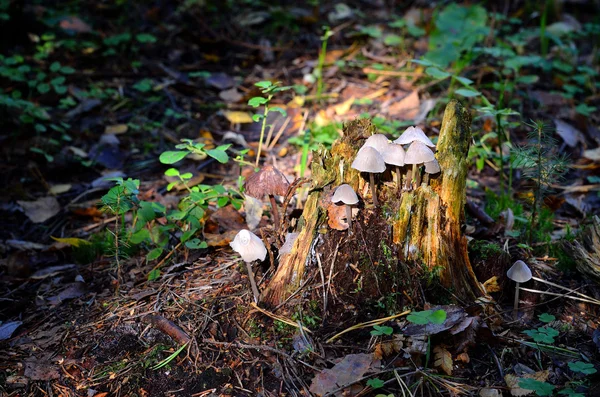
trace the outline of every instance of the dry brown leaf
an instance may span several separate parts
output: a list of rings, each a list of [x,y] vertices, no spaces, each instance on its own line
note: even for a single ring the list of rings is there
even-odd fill
[[[452,369],[453,361],[450,352],[444,348],[440,346],[436,346],[433,351],[434,353],[434,366],[439,368],[443,370],[448,376],[452,375]]]
[[[418,92],[416,89],[409,94],[400,100],[394,103],[389,107],[388,111],[388,115],[392,116],[396,119],[403,120],[411,120],[415,118],[418,114],[420,110],[420,102]]]
[[[522,377],[518,377],[514,375],[508,374],[504,377],[506,383],[510,390],[512,396],[518,397],[528,395],[533,393],[535,391],[527,389],[524,389],[519,386],[519,382],[524,378],[528,378],[536,380],[541,382],[545,382],[549,376],[549,370],[545,370],[543,371],[539,371],[532,374],[527,374]]]
[[[501,289],[497,282],[497,276],[494,276],[484,282],[483,285],[487,293],[498,292],[501,290]]]
[[[349,111],[351,107],[354,102],[355,98],[354,95],[347,100],[333,107],[336,114],[340,116],[344,115],[345,114]]]
[[[204,233],[204,237],[208,246],[211,247],[219,247],[228,246],[229,244],[235,237],[239,230],[230,230],[222,234]]]
[[[34,201],[16,201],[23,209],[26,216],[34,223],[42,223],[56,215],[60,211],[61,207],[56,198],[52,196],[47,196]]]
[[[128,130],[128,125],[126,124],[117,124],[113,125],[110,125],[105,127],[105,129],[104,133],[107,134],[115,135],[122,134],[126,133]]]
[[[465,352],[466,353],[462,353],[458,355],[457,354],[456,360],[459,361],[466,363],[468,363],[470,362],[470,358],[468,354]]]
[[[328,223],[329,227],[333,229],[342,231],[347,230],[350,225],[342,219],[346,217],[346,213],[345,209],[346,205],[341,205],[330,203],[327,207],[328,219]]]
[[[252,117],[246,112],[240,111],[223,111],[223,114],[231,124],[246,124],[253,123]]]

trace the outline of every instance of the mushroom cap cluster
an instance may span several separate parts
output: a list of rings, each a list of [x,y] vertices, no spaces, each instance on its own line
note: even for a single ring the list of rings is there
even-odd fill
[[[426,162],[430,162],[435,160],[435,156],[432,150],[425,144],[417,140],[412,142],[406,152],[405,159],[404,158],[405,164],[422,164]]]
[[[388,143],[387,147],[381,152],[383,158],[385,163],[388,164],[398,166],[405,166],[405,152],[401,145],[393,143]]]
[[[362,172],[373,173],[380,173],[384,172],[386,168],[384,160],[382,156],[379,151],[374,148],[370,146],[363,146],[358,152],[352,164],[352,168],[356,169]]]
[[[230,244],[231,248],[239,254],[245,262],[252,262],[256,260],[260,260],[262,261],[266,258],[267,250],[262,240],[249,230],[243,229],[238,232],[234,239]]]
[[[431,140],[427,137],[422,129],[414,126],[410,126],[405,130],[402,135],[393,142],[401,145],[407,145],[413,142],[417,141],[422,143],[429,147],[435,147]]]

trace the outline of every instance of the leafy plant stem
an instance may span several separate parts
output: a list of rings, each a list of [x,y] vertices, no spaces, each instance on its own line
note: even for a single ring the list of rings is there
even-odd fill
[[[537,180],[535,180],[535,186],[533,206],[531,216],[529,233],[528,240],[529,245],[531,245],[533,240],[533,232],[535,228],[536,219],[537,215],[537,211],[540,199],[541,193],[541,189],[542,181],[541,183],[542,169],[542,130],[541,126],[538,126],[537,131],[537,139],[538,139],[536,144],[537,148]]]
[[[270,94],[267,100],[267,103],[265,103],[264,111],[262,121],[260,136],[255,165],[255,167],[258,167],[261,153],[265,130],[267,121],[267,117],[269,110],[268,102],[272,97]]]
[[[540,23],[540,37],[541,53],[543,57],[546,57],[548,52],[548,38],[546,35],[547,16],[549,5],[547,0],[544,4],[544,8],[541,16]]]
[[[316,96],[317,102],[321,100],[323,89],[323,69],[326,56],[327,45],[328,39],[332,34],[331,30],[326,25],[324,34],[321,38],[322,42],[320,51],[319,56],[317,68],[317,91]]]

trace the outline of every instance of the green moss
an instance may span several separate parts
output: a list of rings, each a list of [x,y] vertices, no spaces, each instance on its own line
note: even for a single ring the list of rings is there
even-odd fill
[[[470,255],[483,260],[491,258],[500,255],[504,252],[502,248],[499,244],[481,240],[474,240],[468,245]]]

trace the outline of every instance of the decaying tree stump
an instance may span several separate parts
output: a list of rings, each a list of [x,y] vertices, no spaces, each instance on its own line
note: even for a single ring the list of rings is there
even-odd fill
[[[307,270],[317,266],[317,261],[332,263],[319,264],[321,273],[333,275],[339,295],[352,289],[351,295],[375,299],[382,297],[406,295],[406,278],[413,274],[411,268],[425,268],[432,272],[439,268],[441,283],[459,298],[468,301],[485,294],[473,272],[468,257],[466,238],[460,233],[463,220],[468,166],[467,155],[471,137],[469,113],[454,99],[446,107],[438,142],[436,155],[441,167],[441,174],[430,179],[429,185],[423,184],[413,191],[404,193],[399,197],[391,175],[382,174],[377,193],[381,203],[381,208],[374,208],[365,186],[369,178],[350,167],[358,150],[375,129],[368,120],[356,120],[344,126],[344,136],[334,143],[330,151],[322,150],[315,154],[311,167],[312,179],[308,197],[296,230],[300,233],[290,253],[283,256],[275,274],[263,294],[263,300],[267,305],[276,306],[302,286],[306,279]],[[359,231],[350,237],[346,231],[328,230],[323,234],[327,221],[328,198],[336,187],[345,182],[361,195],[363,205],[353,225]],[[322,257],[317,251],[316,246],[321,247]]]

